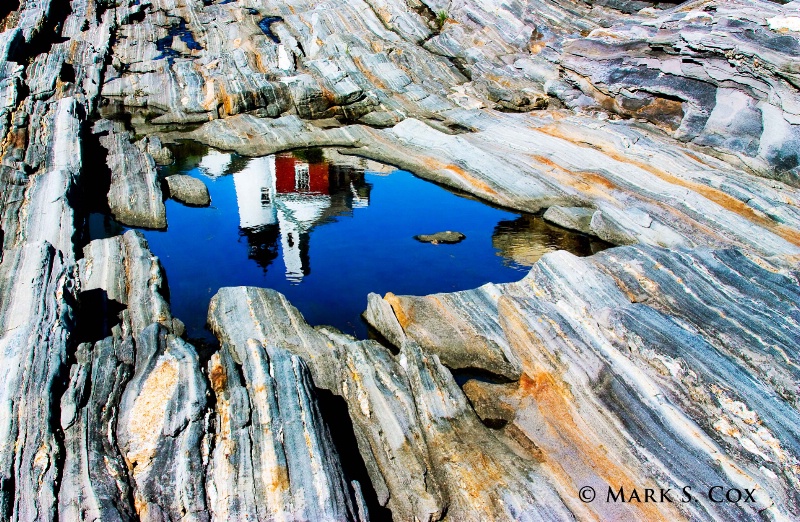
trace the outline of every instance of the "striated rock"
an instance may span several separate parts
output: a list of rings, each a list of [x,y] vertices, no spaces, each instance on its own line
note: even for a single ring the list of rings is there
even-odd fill
[[[800,294],[797,264],[800,253],[798,3],[755,0],[680,3],[631,0],[548,0],[533,2],[397,0],[217,2],[26,0],[0,6],[0,349],[0,520],[227,520],[232,519],[393,520],[792,520],[800,518],[796,352]],[[253,157],[306,146],[342,147],[341,152],[383,161],[509,209],[538,213],[551,222],[621,245],[586,258],[523,248],[542,220],[527,216],[493,234],[492,245],[530,264],[545,254],[522,282],[423,297],[370,294],[365,316],[389,346],[309,326],[283,296],[267,289],[222,289],[213,301],[208,320],[223,344],[198,352],[180,337],[185,328],[169,311],[165,273],[137,232],[85,243],[84,225],[107,181],[113,216],[131,227],[164,228],[167,220],[156,166],[174,161],[164,143],[188,138]],[[642,488],[680,490],[690,484],[695,503],[581,502],[579,488]],[[705,495],[711,485],[753,490],[753,502],[716,503]],[[347,456],[367,474],[356,479],[334,444],[353,437],[360,455]],[[347,406],[335,423],[324,406],[330,395]],[[178,178],[166,182],[173,194],[184,192]],[[91,157],[98,140],[107,153]]]
[[[790,64],[796,58],[800,44],[797,35],[785,29],[781,32],[770,26],[768,20],[800,14],[794,2],[784,6],[768,2],[751,2],[739,0],[710,8],[701,2],[648,17],[635,17],[592,32],[587,38],[567,41],[560,59],[568,79],[604,108],[628,116],[644,118],[671,131],[678,138],[734,154],[759,173],[797,185],[797,157],[798,136],[797,72]]]
[[[482,422],[488,426],[501,428],[515,419],[517,410],[513,401],[513,397],[518,390],[518,383],[509,383],[501,384],[489,383],[476,379],[469,379],[462,387],[463,392]]]
[[[555,118],[526,115],[480,116],[464,110],[450,116],[480,130],[474,133],[450,136],[410,118],[386,131],[370,131],[370,136],[359,140],[356,154],[400,166],[421,176],[511,208],[531,212],[554,206],[592,206],[601,212],[592,232],[604,239],[623,244],[634,242],[672,247],[702,245],[751,247],[767,255],[797,252],[797,215],[794,203],[784,203],[780,200],[795,202],[794,189],[742,172],[733,173],[713,158],[675,149],[675,144],[648,136],[630,126],[612,123],[595,123],[581,117]],[[599,144],[592,148],[579,144],[583,141]]]
[[[134,346],[130,339],[123,341],[118,338],[109,337],[94,344],[82,344],[77,351],[77,364],[73,365],[68,388],[61,400],[61,427],[64,431],[65,457],[59,499],[59,518],[65,520],[88,520],[134,521],[138,519],[130,502],[132,495],[126,464],[116,444],[115,429],[118,419],[118,405],[125,387],[133,373]]]
[[[530,455],[543,459],[551,481],[564,496],[586,484],[602,491],[638,481],[679,489],[683,483],[703,492],[717,483],[755,490],[754,503],[718,505],[704,496],[686,507],[693,518],[758,518],[765,509],[777,518],[793,518],[798,506],[794,488],[797,444],[794,384],[797,378],[792,365],[781,354],[797,342],[792,328],[797,314],[798,279],[779,265],[732,250],[679,252],[639,246],[610,250],[582,260],[564,252],[545,255],[522,282],[489,286],[471,291],[424,297],[385,297],[399,320],[385,328],[386,315],[366,314],[368,321],[390,339],[401,335],[424,342],[443,331],[438,317],[449,317],[450,332],[472,331],[487,337],[519,358],[523,373],[517,389],[504,389],[492,405],[475,384],[464,387],[483,417],[509,422],[502,430],[514,447],[527,438]],[[649,518],[667,515],[673,507],[600,503],[586,505],[599,517]],[[453,333],[448,340],[469,345]],[[720,303],[727,303],[725,315],[718,312]],[[473,303],[480,299],[492,303],[478,307]],[[595,413],[598,407],[616,420]],[[555,455],[571,454],[565,461]]]
[[[41,142],[42,134],[29,138],[45,155],[36,162],[40,168],[32,177],[7,165],[3,172],[3,182],[10,185],[2,214],[4,235],[3,256],[0,266],[0,355],[7,370],[0,392],[0,486],[0,517],[7,520],[55,519],[58,507],[58,481],[63,452],[57,433],[58,401],[62,371],[67,361],[74,322],[75,283],[76,273],[71,239],[74,213],[68,202],[67,195],[80,171],[81,157],[73,155],[80,145],[76,131],[80,126],[75,99],[65,98],[59,102],[37,106],[43,116],[40,131],[49,138]],[[25,147],[24,142],[12,144],[8,149],[17,151]],[[12,162],[5,162],[15,167],[21,166],[22,153]]]
[[[100,133],[99,142],[108,152],[107,163],[111,173],[111,182],[108,194],[108,203],[114,217],[122,223],[132,226],[148,228],[166,228],[166,212],[154,160],[151,156],[131,143],[131,134],[108,122],[101,122],[95,126],[95,131]]]
[[[139,231],[128,231],[124,235],[90,242],[84,249],[84,257],[79,262],[80,276],[82,283],[81,291],[104,290],[106,298],[126,307],[120,314],[122,335],[137,338],[144,328],[153,323],[160,323],[168,330],[176,334],[180,332],[179,322],[171,316],[168,304],[164,298],[164,276],[159,260],[150,252],[146,241]]]
[[[241,287],[223,289],[213,298],[209,313],[209,324],[224,344],[248,343],[252,346],[276,346],[298,354],[308,362],[317,385],[330,390],[347,401],[360,451],[381,504],[389,507],[398,519],[439,520],[446,514],[460,520],[509,519],[524,511],[532,517],[548,518],[568,516],[558,495],[540,478],[542,471],[535,462],[521,460],[475,417],[452,377],[435,356],[425,355],[414,342],[406,342],[396,357],[375,341],[356,341],[330,329],[312,329],[281,294],[271,290]]]
[[[432,234],[422,234],[413,237],[420,242],[435,244],[443,243],[446,244],[454,244],[463,241],[466,237],[465,235],[459,232],[449,231],[445,231]]]
[[[344,476],[339,459],[317,405],[312,381],[305,363],[298,357],[280,348],[259,343],[256,339],[248,339],[245,344],[223,342],[223,349],[213,355],[209,364],[208,373],[216,399],[216,433],[207,476],[209,507],[214,520],[268,519],[313,520],[368,520],[368,515],[363,510],[360,490],[350,488]]]
[[[63,297],[71,295],[74,284],[74,267],[51,244],[40,242],[5,251],[0,266],[0,285],[6,290],[0,299],[0,352],[8,366],[0,391],[2,410],[0,426],[0,482],[5,485],[0,490],[0,513],[5,520],[30,520],[39,516],[45,519],[54,519],[58,508],[56,481],[62,456],[54,425],[49,422],[55,413],[52,402],[53,394],[57,393],[57,377],[66,361],[72,309]]]
[[[322,130],[307,123],[295,116],[286,116],[272,120],[261,119],[246,115],[242,115],[209,123],[190,133],[190,137],[220,150],[234,150],[241,155],[250,156],[266,155],[285,150],[315,146],[352,146],[367,134],[362,127],[352,126]]]
[[[200,180],[187,175],[172,175],[165,178],[169,191],[169,196],[185,204],[199,206],[208,206],[211,201],[206,185]]]
[[[156,136],[151,137],[146,137],[135,143],[142,151],[151,155],[157,165],[163,166],[172,164],[174,160],[174,156],[169,148],[163,146],[160,139]]]
[[[193,347],[171,334],[160,325],[154,324],[145,328],[138,336],[136,346],[135,371],[119,402],[119,414],[116,430],[117,443],[127,466],[133,486],[134,500],[138,517],[145,521],[156,521],[180,519],[202,521],[210,519],[205,498],[205,456],[209,452],[205,417],[207,386],[201,372],[198,356]]]
[[[448,307],[448,300],[464,298],[459,294],[439,294],[432,298],[414,298],[387,293],[383,300],[391,309],[391,314],[376,293],[368,296],[369,305],[363,317],[389,340],[400,346],[408,337],[428,353],[436,353],[444,364],[451,368],[462,369],[478,368],[511,379],[518,379],[521,373],[520,361],[504,341],[502,332],[491,323],[477,327],[470,322],[471,316],[441,314],[441,307]],[[490,315],[496,306],[497,297],[491,285],[486,285],[468,295],[471,302],[467,309],[481,310]]]
[[[577,207],[561,207],[555,206],[547,209],[542,216],[545,220],[566,228],[589,234],[593,232],[591,225],[592,220],[595,210],[591,208]]]

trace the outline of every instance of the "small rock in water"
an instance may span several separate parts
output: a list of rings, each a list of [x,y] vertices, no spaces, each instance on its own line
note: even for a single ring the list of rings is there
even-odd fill
[[[202,181],[187,175],[173,175],[166,178],[167,185],[169,189],[170,197],[176,200],[189,205],[204,206],[208,206],[211,200],[206,186]]]
[[[436,244],[454,244],[460,242],[466,238],[464,234],[454,231],[445,231],[426,235],[426,234],[414,236],[415,239],[421,242]]]

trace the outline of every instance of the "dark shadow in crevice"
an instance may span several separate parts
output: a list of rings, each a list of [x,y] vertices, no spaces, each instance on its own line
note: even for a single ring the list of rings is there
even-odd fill
[[[121,324],[120,314],[126,307],[122,304],[108,297],[107,292],[103,289],[92,289],[80,293],[75,311],[75,327],[72,337],[75,346],[85,342],[94,343],[110,336],[113,327]]]
[[[381,332],[372,326],[369,322],[365,320],[362,313],[361,319],[367,328],[367,339],[372,340],[378,343],[388,350],[394,356],[400,355],[400,348],[391,343]]]
[[[210,361],[212,355],[220,350],[221,346],[218,340],[211,335],[212,339],[204,338],[196,338],[187,336],[185,340],[194,347],[200,361],[200,365],[204,372],[207,370],[209,361]]]
[[[0,31],[4,30],[7,18],[14,12],[18,10],[20,6],[19,0],[3,0],[3,5],[0,5]],[[0,506],[0,515],[4,514],[3,513],[2,508],[4,507]],[[3,491],[3,486],[0,484],[0,491]]]
[[[392,512],[379,504],[376,492],[369,477],[364,460],[360,453],[352,421],[348,412],[347,404],[343,398],[326,390],[316,389],[317,402],[324,422],[328,427],[334,445],[339,455],[345,477],[348,483],[354,480],[359,481],[369,514],[369,519],[373,521],[393,521]]]
[[[490,384],[507,384],[517,382],[519,379],[513,379],[506,376],[495,374],[483,368],[462,368],[456,369],[448,368],[457,384],[461,387],[469,380],[475,380]]]
[[[22,53],[25,61],[29,63],[33,61],[38,55],[42,54],[49,53],[53,45],[69,41],[69,39],[61,36],[61,31],[66,20],[72,12],[71,3],[64,1],[52,1],[49,12],[39,27],[39,30],[34,33],[28,44],[23,46]]]
[[[76,73],[73,65],[69,63],[65,62],[62,65],[59,75],[60,82],[69,83],[75,83],[76,79]]]
[[[487,428],[495,430],[499,430],[503,428],[507,425],[509,421],[504,419],[482,418],[478,417],[481,421]]]
[[[82,251],[84,246],[97,237],[97,232],[92,232],[92,221],[104,220],[104,228],[111,228],[113,220],[108,202],[108,194],[111,183],[111,172],[106,162],[107,150],[100,145],[99,136],[92,133],[89,123],[82,125],[80,133],[81,153],[85,159],[77,186],[73,189],[74,195],[71,199],[71,205],[75,211],[75,232],[76,259],[82,258]],[[121,225],[117,232],[122,233]],[[110,233],[109,237],[116,234]]]

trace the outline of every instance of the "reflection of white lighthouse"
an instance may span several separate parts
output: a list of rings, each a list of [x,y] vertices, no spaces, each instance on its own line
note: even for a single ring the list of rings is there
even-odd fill
[[[257,229],[264,226],[277,224],[278,220],[274,203],[275,191],[275,167],[274,156],[252,159],[245,169],[233,174],[240,219],[240,227],[244,229]]]
[[[299,283],[307,272],[304,237],[332,204],[328,192],[327,165],[321,170],[319,165],[310,165],[290,157],[270,156],[251,160],[245,169],[233,174],[239,210],[241,228],[254,230],[271,225],[279,225],[282,255],[287,280]]]

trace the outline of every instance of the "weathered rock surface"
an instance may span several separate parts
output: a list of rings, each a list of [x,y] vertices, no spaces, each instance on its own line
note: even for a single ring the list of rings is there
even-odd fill
[[[452,376],[435,355],[426,355],[416,343],[404,343],[398,356],[394,356],[384,347],[373,341],[356,341],[332,330],[311,328],[281,294],[271,290],[248,287],[223,288],[212,300],[208,322],[224,344],[278,347],[293,352],[308,361],[316,384],[346,399],[360,451],[381,504],[389,507],[396,518],[404,520],[436,520],[445,515],[461,520],[514,519],[521,513],[532,519],[551,519],[569,516],[564,501],[543,479],[543,470],[534,462],[521,460],[475,417]]]
[[[372,296],[366,319],[392,342],[415,342],[446,360],[450,353],[472,353],[478,345],[497,360],[513,355],[523,371],[517,388],[495,389],[493,405],[473,385],[465,388],[479,413],[490,421],[499,418],[509,423],[500,431],[517,444],[522,440],[553,474],[548,477],[565,496],[587,484],[600,492],[647,483],[678,491],[684,484],[704,493],[718,483],[755,491],[753,503],[717,505],[706,496],[682,508],[683,515],[698,518],[755,519],[766,513],[775,518],[793,519],[798,514],[797,481],[796,368],[788,357],[798,342],[796,331],[800,286],[789,266],[729,250],[669,251],[661,248],[636,246],[611,250],[581,259],[564,252],[547,254],[520,283],[486,286],[471,291],[422,297]],[[595,503],[586,506],[601,518],[648,518],[668,516],[671,506]],[[474,357],[474,366],[498,374],[497,363]]]
[[[139,231],[128,231],[124,235],[90,242],[84,249],[84,257],[78,262],[83,292],[101,289],[107,299],[126,307],[120,314],[121,335],[137,337],[150,324],[159,323],[169,330],[179,335],[182,328],[177,320],[172,317],[168,304],[164,298],[165,290],[163,273],[159,260],[150,252],[146,241]]]
[[[164,146],[161,141],[156,135],[151,137],[146,137],[136,143],[139,148],[152,156],[156,164],[161,166],[173,164],[174,156],[170,149]]]
[[[544,212],[543,217],[545,220],[563,227],[589,234],[594,233],[591,225],[592,219],[596,211],[592,208],[576,207],[562,207],[554,206],[549,208]]]
[[[800,3],[751,0],[674,2],[549,0],[532,2],[409,0],[310,1],[20,0],[0,5],[0,363],[6,374],[0,389],[0,518],[4,520],[366,520],[392,514],[395,520],[791,520],[800,518],[797,377],[800,228],[800,104],[798,72]],[[169,310],[164,270],[138,232],[89,242],[84,224],[103,198],[118,221],[133,227],[164,228],[168,222],[156,167],[174,161],[165,143],[187,138],[252,157],[307,146],[326,146],[391,164],[510,209],[541,213],[553,223],[626,246],[579,260],[563,252],[546,254],[523,281],[439,296],[369,296],[366,317],[392,347],[309,326],[280,293],[250,288],[222,289],[215,299],[208,320],[223,344],[199,352],[182,337],[184,326]],[[586,485],[596,488],[693,488],[691,503],[583,503],[576,492]],[[365,473],[356,479],[334,445],[342,428],[355,439]],[[711,485],[753,489],[753,502],[715,503],[705,495]],[[346,403],[348,423],[331,423],[324,395]],[[452,373],[475,377],[459,388]],[[516,248],[509,234],[496,248]],[[534,261],[544,252],[519,252]]]
[[[356,144],[360,138],[366,136],[367,131],[360,126],[352,126],[323,130],[308,124],[296,116],[284,116],[273,120],[253,117],[252,115],[239,115],[223,120],[217,120],[191,132],[189,136],[221,150],[234,150],[238,153],[247,156],[262,156],[285,150],[315,146],[350,147]]]
[[[587,38],[565,42],[561,59],[566,77],[603,108],[628,116],[643,118],[665,128],[681,140],[712,147],[722,153],[734,154],[760,174],[798,185],[798,118],[797,89],[800,84],[794,64],[800,51],[796,35],[775,25],[778,20],[799,16],[800,8],[795,1],[783,7],[777,3],[737,1],[712,6],[705,2],[694,2],[664,13],[652,13],[650,19],[626,21],[592,31]]]
[[[95,131],[99,136],[100,144],[108,151],[107,164],[111,172],[111,180],[108,195],[108,203],[114,217],[122,223],[132,226],[158,229],[167,227],[166,212],[163,202],[163,198],[153,157],[131,143],[131,134],[108,120],[102,120],[95,125]]]
[[[58,403],[60,375],[69,355],[70,333],[73,329],[76,273],[71,239],[73,212],[67,201],[67,194],[81,167],[81,157],[74,155],[78,120],[73,99],[66,98],[49,106],[43,124],[52,141],[37,143],[48,154],[39,160],[39,169],[31,177],[14,169],[19,165],[9,161],[12,168],[4,171],[5,180],[12,184],[3,214],[4,249],[0,271],[0,348],[6,371],[0,394],[1,413],[0,418],[0,517],[10,520],[54,519],[58,508],[58,479],[63,451],[57,433]],[[20,185],[28,190],[14,189]]]
[[[109,337],[92,345],[88,343],[80,345],[76,352],[77,363],[72,366],[69,386],[61,400],[61,426],[64,431],[65,458],[59,500],[59,519],[97,521],[103,520],[120,521],[137,520],[131,500],[132,494],[126,465],[116,443],[115,429],[118,419],[118,406],[124,389],[133,374],[134,346],[131,340]]]
[[[421,234],[413,237],[418,241],[426,243],[438,244],[442,243],[447,244],[454,244],[462,241],[467,237],[463,234],[455,231],[444,231],[431,234]]]
[[[187,175],[172,175],[165,178],[169,191],[169,197],[189,205],[202,206],[208,206],[211,201],[206,185],[200,180]]]
[[[243,343],[222,336],[223,348],[211,357],[208,374],[216,397],[216,434],[207,477],[210,508],[216,520],[274,519],[297,520],[367,520],[368,514],[360,511],[363,501],[355,501],[361,492],[351,488],[344,476],[339,459],[317,405],[311,376],[303,360],[274,344],[263,344],[253,337]]]
[[[117,443],[127,465],[134,488],[134,501],[139,519],[145,521],[180,520],[206,521],[211,519],[205,501],[205,462],[208,451],[207,429],[205,417],[207,390],[197,354],[192,346],[171,334],[160,325],[152,324],[139,333],[136,344],[135,372],[119,402],[120,411],[116,427]]]

